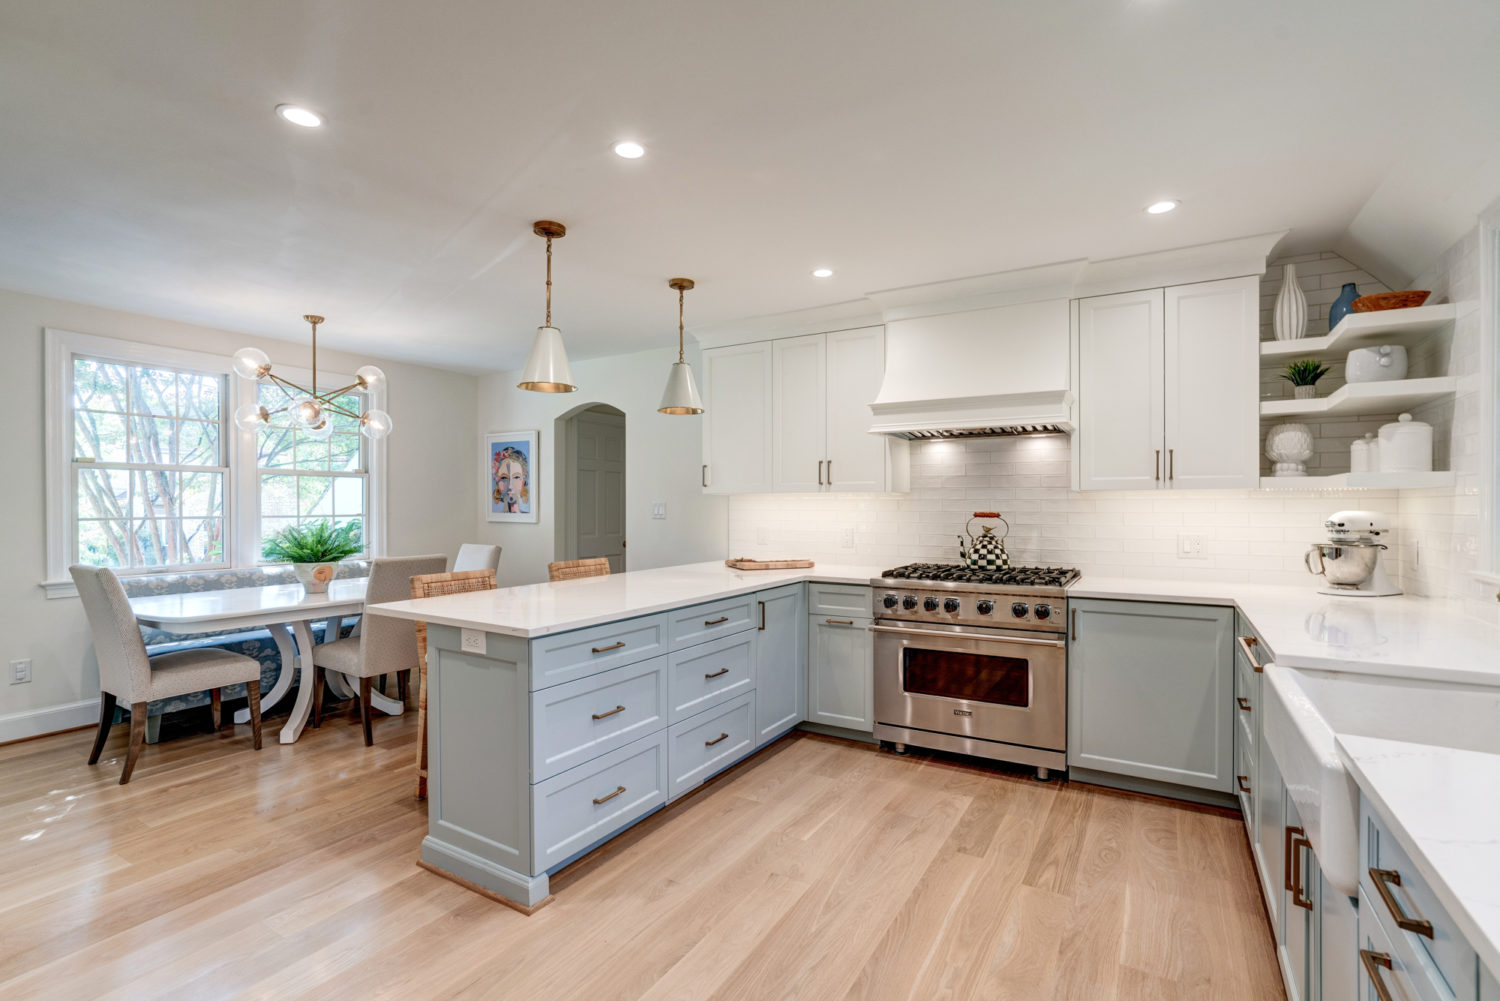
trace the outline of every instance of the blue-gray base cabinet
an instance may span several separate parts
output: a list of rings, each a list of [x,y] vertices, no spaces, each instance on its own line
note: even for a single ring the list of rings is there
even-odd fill
[[[813,723],[866,734],[874,733],[874,698],[872,590],[867,586],[824,584],[810,584],[807,623],[808,663],[806,697],[806,719]]]
[[[807,606],[802,583],[532,639],[438,625],[429,627],[429,830],[421,849],[423,864],[531,909],[549,895],[549,875],[800,723],[805,716]]]
[[[1070,599],[1068,686],[1068,764],[1073,777],[1117,776],[1137,780],[1148,790],[1170,792],[1172,787],[1210,791],[1227,804],[1233,788],[1233,611],[1226,607],[1094,599]]]

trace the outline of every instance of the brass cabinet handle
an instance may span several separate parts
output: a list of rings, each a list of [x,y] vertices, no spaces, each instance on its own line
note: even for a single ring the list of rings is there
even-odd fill
[[[604,719],[625,711],[624,705],[618,705],[615,709],[602,713],[598,713],[592,714],[592,719],[596,721]]]
[[[598,654],[608,652],[625,647],[626,643],[622,640],[611,645],[600,648],[591,648],[594,654]]]
[[[1258,639],[1252,636],[1237,636],[1236,639],[1241,651],[1256,673],[1263,673],[1264,665],[1259,662],[1255,656],[1253,648],[1259,645]]]
[[[1295,905],[1310,911],[1313,910],[1313,901],[1307,896],[1303,887],[1302,849],[1311,850],[1311,841],[1302,835],[1299,828],[1299,834],[1292,841],[1292,847],[1294,862],[1292,868],[1292,900]]]
[[[823,471],[824,461],[819,459],[818,464],[818,485],[820,486],[824,485],[824,476]]]
[[[1076,607],[1070,610],[1071,614],[1071,641],[1077,641],[1077,619],[1078,611]]]
[[[1430,921],[1409,916],[1390,889],[1390,886],[1402,886],[1399,872],[1394,870],[1370,868],[1369,872],[1377,892],[1400,929],[1424,936],[1430,939],[1434,939],[1434,930]]]
[[[1248,776],[1239,775],[1241,776],[1236,776],[1238,785],[1241,792],[1249,794],[1251,792],[1251,788],[1248,782]]]
[[[1394,997],[1382,978],[1381,969],[1393,969],[1393,964],[1389,954],[1362,949],[1359,954],[1361,962],[1371,985],[1379,1001],[1395,1001]]]
[[[600,805],[622,794],[626,791],[626,787],[620,784],[615,791],[602,797],[593,799],[594,805]]]
[[[728,738],[727,732],[725,733],[721,733],[720,737],[711,740],[705,741],[705,747],[713,746]]]
[[[724,675],[729,673],[729,668],[725,667],[715,672],[704,675],[705,680],[710,680]]]
[[[1241,697],[1236,697],[1236,701],[1238,704],[1240,709],[1247,712],[1251,712],[1252,708],[1247,698]]]
[[[702,464],[701,481],[701,486],[706,489],[707,486],[706,478],[707,468],[707,464]]]
[[[759,607],[760,622],[758,630],[763,632],[766,628],[766,603],[763,601],[758,601]]]
[[[832,461],[830,458],[827,462],[827,485],[831,487],[833,485],[832,470]]]
[[[1161,480],[1160,471],[1161,473],[1161,450],[1157,449],[1155,452],[1155,471],[1154,478],[1157,482]]]
[[[1284,890],[1294,892],[1291,869],[1294,838],[1303,834],[1303,829],[1299,827],[1286,826],[1284,836]]]
[[[728,621],[728,616],[722,616],[715,619],[704,621],[704,626],[706,627],[718,625]]]
[[[828,618],[824,620],[828,624],[836,625],[851,626],[854,624],[852,620],[847,620]]]
[[[1175,449],[1169,448],[1168,453],[1168,467],[1169,473],[1168,477],[1169,481],[1175,479]]]

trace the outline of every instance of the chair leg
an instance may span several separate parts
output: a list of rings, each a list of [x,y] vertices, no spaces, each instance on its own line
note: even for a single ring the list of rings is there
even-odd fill
[[[210,709],[211,707],[212,727],[214,732],[220,731],[222,727],[221,698],[221,689],[216,687],[212,689],[210,693],[211,698]]]
[[[427,668],[425,662],[419,662],[418,673],[418,693],[417,774],[416,798],[420,800],[427,798],[428,753],[427,748],[427,715],[428,689]]]
[[[114,712],[116,705],[116,696],[107,692],[101,692],[100,715],[96,736],[88,762],[91,765],[96,764],[106,743],[113,721]]]
[[[409,697],[410,681],[410,677],[411,673],[410,668],[397,672],[398,700],[405,706]]]
[[[360,708],[365,746],[373,745],[372,732],[372,706],[371,702],[372,678],[365,677],[360,679]]]
[[[262,746],[262,730],[260,688],[259,680],[247,682],[247,693],[249,714],[252,727],[253,744],[254,750],[260,750]]]
[[[148,702],[136,702],[131,704],[131,723],[128,752],[120,780],[121,785],[128,783],[146,736]]]
[[[313,727],[316,729],[321,727],[321,720],[325,689],[325,678],[324,669],[319,666],[314,666],[313,671],[314,678],[313,683],[314,687],[313,694]]]

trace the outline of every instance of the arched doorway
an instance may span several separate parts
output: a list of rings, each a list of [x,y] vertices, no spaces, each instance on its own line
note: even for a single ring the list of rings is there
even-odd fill
[[[576,408],[556,420],[557,463],[559,514],[556,521],[556,559],[567,560],[602,557],[609,559],[612,574],[626,570],[625,505],[626,460],[624,411],[607,404],[593,403]]]

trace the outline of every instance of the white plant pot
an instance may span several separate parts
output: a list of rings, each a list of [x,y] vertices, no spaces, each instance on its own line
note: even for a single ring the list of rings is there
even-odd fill
[[[1307,300],[1297,282],[1295,264],[1285,264],[1283,271],[1283,285],[1275,301],[1273,317],[1273,329],[1275,340],[1282,341],[1301,339],[1306,335],[1307,313]]]
[[[335,576],[337,563],[292,563],[292,567],[297,578],[308,594],[326,593],[328,589],[328,584]]]
[[[1300,400],[1313,399],[1317,397],[1316,386],[1300,385],[1295,385],[1293,389],[1294,398]]]
[[[1312,434],[1307,425],[1298,423],[1287,423],[1273,426],[1267,433],[1265,454],[1273,461],[1273,476],[1306,476],[1305,462],[1314,455]]]

